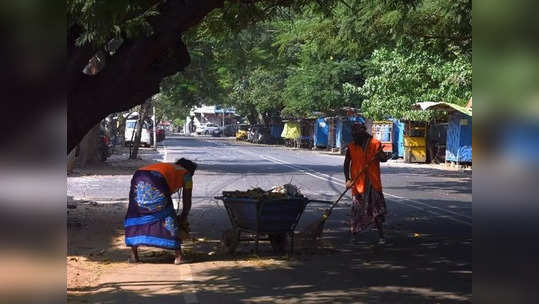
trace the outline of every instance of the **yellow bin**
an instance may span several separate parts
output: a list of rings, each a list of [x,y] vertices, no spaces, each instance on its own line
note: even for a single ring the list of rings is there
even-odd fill
[[[418,137],[404,136],[404,158],[405,162],[412,163],[422,163],[426,162],[426,137]]]

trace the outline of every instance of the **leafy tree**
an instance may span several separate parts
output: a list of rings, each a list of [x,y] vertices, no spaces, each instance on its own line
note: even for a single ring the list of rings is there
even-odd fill
[[[332,9],[330,14],[319,14],[306,10],[289,24],[283,25],[276,42],[282,55],[296,51],[298,60],[291,68],[290,76],[287,80],[285,113],[303,115],[312,110],[323,112],[346,105],[360,107],[369,116],[379,119],[389,116],[414,119],[428,119],[429,113],[409,110],[415,102],[428,100],[445,101],[460,103],[471,97],[471,1],[460,1],[452,2],[432,0],[414,1],[377,1],[360,0],[356,1],[342,1]]]
[[[366,116],[376,119],[382,119],[390,117],[417,120],[427,120],[431,117],[429,112],[411,110],[414,103],[425,101],[444,101],[464,105],[471,96],[472,75],[471,59],[464,57],[456,57],[452,59],[446,59],[440,55],[430,53],[419,46],[411,49],[400,46],[395,49],[382,48],[374,51],[372,56],[366,63],[365,70],[367,75],[364,85],[359,88],[359,92],[364,98],[362,110]]]
[[[286,63],[278,57],[277,49],[273,46],[275,27],[271,22],[264,22],[235,33],[230,33],[232,38],[222,42],[219,52],[216,56],[219,67],[217,71],[220,85],[228,95],[222,98],[222,103],[235,107],[239,113],[247,117],[251,123],[267,122],[272,116],[278,115],[283,107],[283,99],[281,95],[286,77]]]
[[[68,0],[68,151],[77,144],[87,131],[108,114],[129,109],[160,91],[163,95],[162,101],[172,108],[176,106],[184,107],[203,102],[230,104],[254,117],[283,109],[288,114],[329,109],[346,105],[360,106],[362,97],[367,99],[372,115],[380,115],[382,110],[371,107],[382,101],[381,94],[370,88],[385,89],[391,101],[383,107],[407,110],[407,101],[419,97],[435,97],[446,100],[467,95],[461,92],[467,86],[451,80],[452,75],[464,75],[465,83],[471,76],[471,0],[414,0],[410,1],[334,0],[321,1],[299,0],[248,0],[164,1],[120,0],[111,2],[103,0]],[[386,52],[395,52],[402,57],[408,48],[417,57],[409,58],[398,66],[408,73],[393,73],[394,80],[408,87],[404,88],[384,84],[389,75],[375,72],[384,60],[375,61]],[[90,76],[82,73],[91,58],[100,64],[98,72]],[[411,78],[414,69],[418,70],[421,81]],[[427,87],[420,90],[410,89],[420,82]]]
[[[161,80],[182,70],[191,63],[186,44],[182,41],[181,35],[198,24],[211,12],[218,9],[219,13],[212,19],[214,25],[222,25],[213,29],[226,32],[228,28],[241,28],[252,22],[263,20],[273,15],[280,14],[283,7],[299,9],[314,1],[303,0],[285,1],[263,0],[258,1],[246,0],[227,1],[223,0],[193,0],[175,1],[153,0],[148,1],[136,0],[107,1],[103,0],[70,0],[67,4],[67,94],[68,98],[67,137],[67,149],[68,153],[95,124],[111,113],[123,111],[143,103],[159,91]],[[86,75],[82,72],[88,64],[90,59],[99,64],[98,74]],[[320,7],[324,7],[331,1],[327,1]],[[115,47],[109,48],[109,42]]]
[[[346,60],[336,61],[329,60],[325,62],[310,62],[306,64],[302,63],[299,67],[293,69],[290,76],[287,80],[286,86],[285,97],[287,101],[284,111],[286,115],[295,117],[312,113],[312,111],[318,111],[328,113],[335,109],[345,106],[358,106],[360,100],[345,92],[345,86],[351,82],[357,84],[360,71],[357,64]]]

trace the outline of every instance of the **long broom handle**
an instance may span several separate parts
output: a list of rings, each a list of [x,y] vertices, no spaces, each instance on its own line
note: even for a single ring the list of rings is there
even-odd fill
[[[176,215],[179,216],[180,208],[180,203],[182,199],[182,192],[183,194],[182,190],[184,189],[180,188],[176,193],[178,194],[178,206],[176,210]]]

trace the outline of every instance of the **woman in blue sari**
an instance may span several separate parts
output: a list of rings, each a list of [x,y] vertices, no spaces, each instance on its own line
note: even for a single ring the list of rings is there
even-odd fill
[[[196,163],[183,158],[173,163],[156,163],[138,169],[133,176],[130,189],[128,210],[124,221],[125,235],[125,242],[127,246],[131,247],[132,251],[128,261],[132,263],[139,262],[138,251],[138,246],[147,246],[175,250],[175,264],[181,264],[183,260],[181,248],[181,241],[178,235],[178,226],[186,222],[191,207],[192,189],[192,177],[197,167]],[[172,201],[172,194],[176,192],[183,187],[182,196],[183,207],[181,215],[178,217],[175,212]]]

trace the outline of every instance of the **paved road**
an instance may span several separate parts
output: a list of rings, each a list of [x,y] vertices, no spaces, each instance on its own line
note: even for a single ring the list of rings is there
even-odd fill
[[[204,303],[270,302],[295,303],[405,302],[430,303],[458,303],[471,301],[471,262],[472,184],[471,175],[428,168],[414,168],[392,164],[382,164],[382,180],[389,213],[386,224],[389,243],[382,247],[373,245],[377,239],[375,231],[365,232],[359,242],[350,244],[347,223],[351,200],[347,196],[328,221],[325,237],[336,249],[333,253],[300,257],[285,267],[268,267],[265,272],[235,264],[211,268],[211,263],[191,264],[188,268],[190,274],[188,281],[195,282],[195,291],[180,299],[161,295],[157,299],[163,303],[199,302]],[[344,180],[342,170],[343,157],[319,152],[239,143],[230,140],[204,137],[171,137],[164,142],[163,157],[167,162],[185,156],[200,164],[194,179],[194,191],[193,208],[190,217],[194,232],[200,237],[219,239],[222,231],[230,227],[224,207],[214,197],[228,190],[244,190],[255,187],[268,189],[275,185],[290,183],[297,185],[303,194],[312,199],[334,200],[343,189]],[[68,179],[68,195],[90,199],[125,200],[130,176],[110,176],[105,177],[76,177]],[[306,210],[299,224],[299,229],[319,216],[325,206],[312,204]],[[250,250],[245,245],[241,250]]]

